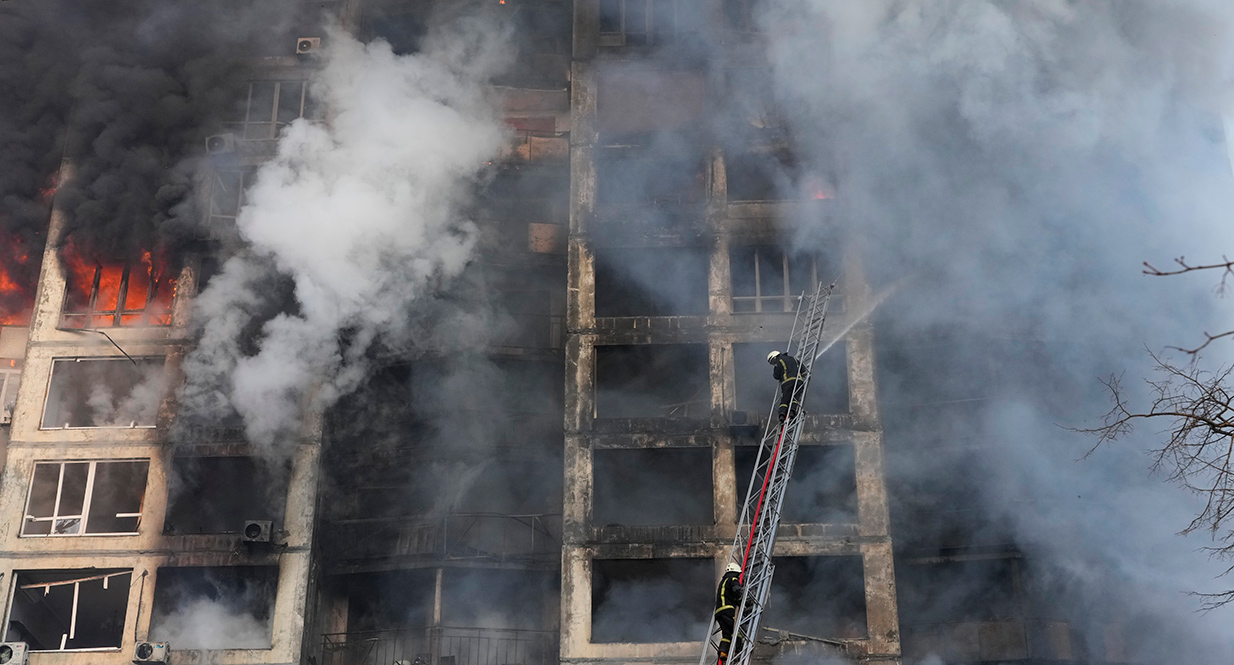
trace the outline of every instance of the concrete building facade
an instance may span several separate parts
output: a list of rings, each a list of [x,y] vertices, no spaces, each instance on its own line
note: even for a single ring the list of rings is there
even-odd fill
[[[174,396],[190,337],[192,297],[217,268],[200,256],[174,275],[161,273],[158,256],[136,264],[81,263],[49,242],[29,325],[0,327],[1,394],[11,405],[0,478],[0,588],[5,589],[6,641],[29,643],[35,665],[129,663],[140,643],[168,641],[174,663],[357,665],[585,665],[696,662],[753,464],[753,455],[776,388],[763,357],[790,335],[796,294],[820,282],[839,284],[827,329],[842,334],[816,367],[798,466],[776,544],[777,580],[755,657],[764,663],[784,653],[871,663],[901,663],[901,613],[895,569],[964,561],[964,551],[904,557],[893,546],[874,324],[867,317],[875,302],[854,240],[840,235],[827,182],[803,172],[787,187],[767,163],[792,171],[792,146],[770,107],[740,106],[738,87],[766,71],[744,2],[686,4],[684,0],[510,0],[512,16],[532,27],[513,68],[494,84],[515,139],[483,185],[475,210],[481,246],[459,296],[493,304],[502,325],[468,352],[447,358],[421,351],[378,354],[368,383],[325,412],[309,412],[285,462],[272,463],[246,442],[240,423],[186,423],[178,419]],[[280,126],[303,114],[313,63],[290,54],[253,63],[245,113],[219,128],[233,138],[199,182],[212,242],[222,251],[235,246],[234,220],[253,169],[272,154]],[[1085,657],[1064,621],[1029,622],[974,620],[918,629],[911,656],[947,654],[948,662],[1125,662],[1114,646]],[[430,9],[421,2],[335,2],[349,29],[363,37],[398,37],[423,25]],[[490,389],[452,407],[452,425],[433,415],[432,389],[446,376],[479,376]],[[824,240],[800,240],[801,224],[824,230]],[[57,238],[60,221],[53,212],[48,237]]]

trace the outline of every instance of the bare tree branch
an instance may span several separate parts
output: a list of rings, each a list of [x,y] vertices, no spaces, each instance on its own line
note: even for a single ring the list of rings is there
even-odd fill
[[[1222,262],[1205,265],[1193,265],[1186,262],[1185,257],[1180,256],[1173,260],[1180,267],[1172,270],[1161,270],[1147,262],[1142,263],[1145,267],[1143,274],[1154,276],[1170,276],[1199,271],[1212,270],[1221,270],[1221,278],[1216,290],[1218,294],[1223,296],[1229,291],[1229,278],[1234,275],[1234,262],[1223,254]],[[1206,339],[1204,343],[1197,347],[1189,349],[1180,347],[1167,347],[1195,357],[1201,351],[1214,341],[1218,339],[1234,335],[1234,329],[1217,334],[1204,333]]]
[[[1192,364],[1177,366],[1150,352],[1158,378],[1146,380],[1152,400],[1146,410],[1136,410],[1131,405],[1121,377],[1112,376],[1101,381],[1112,397],[1113,405],[1100,427],[1074,429],[1099,437],[1090,454],[1103,443],[1112,442],[1131,433],[1137,420],[1159,420],[1168,423],[1168,441],[1151,451],[1153,472],[1164,474],[1167,479],[1204,498],[1204,504],[1196,516],[1180,533],[1186,534],[1201,530],[1208,531],[1217,545],[1207,549],[1213,556],[1234,559],[1234,532],[1229,529],[1229,520],[1234,514],[1234,394],[1229,387],[1234,365],[1209,372]],[[1197,594],[1205,599],[1205,610],[1234,602],[1234,590],[1216,594]]]
[[[1166,347],[1175,350],[1194,356],[1214,341],[1221,338],[1234,335],[1234,330],[1231,330],[1215,335],[1205,332],[1206,341],[1199,346],[1192,349],[1186,349],[1179,347]]]
[[[1192,265],[1187,263],[1184,257],[1180,256],[1173,260],[1180,268],[1163,271],[1146,262],[1142,263],[1145,267],[1144,274],[1154,276],[1170,276],[1197,271],[1218,269],[1222,271],[1222,278],[1218,288],[1219,292],[1224,293],[1227,285],[1227,278],[1234,274],[1234,262],[1223,255],[1221,263],[1205,265]]]

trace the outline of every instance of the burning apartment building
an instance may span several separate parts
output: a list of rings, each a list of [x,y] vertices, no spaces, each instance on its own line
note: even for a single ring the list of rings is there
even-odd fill
[[[1135,583],[1117,537],[1101,542],[1027,518],[1086,524],[1059,496],[1114,488],[1106,477],[1043,481],[1035,472],[1036,436],[1066,437],[1035,414],[1076,415],[1095,402],[1076,379],[1097,367],[1086,338],[1059,311],[1027,314],[1062,286],[1006,298],[1005,286],[1019,276],[1012,252],[964,224],[1031,190],[1024,180],[992,196],[981,179],[1009,167],[948,122],[973,121],[935,86],[887,127],[885,155],[858,118],[887,121],[886,106],[856,90],[886,91],[897,79],[876,66],[878,50],[844,41],[871,29],[908,63],[919,33],[967,36],[964,12],[922,2],[920,24],[886,2],[846,14],[827,3],[798,15],[774,2],[663,0],[496,0],[492,3],[285,0],[251,8],[221,0],[192,9],[128,0],[110,15],[15,0],[0,9],[14,46],[34,59],[6,79],[20,122],[0,125],[6,150],[17,157],[1,181],[6,242],[0,260],[0,403],[4,403],[0,570],[11,662],[374,665],[539,665],[698,662],[775,384],[764,358],[787,342],[801,292],[835,281],[827,351],[815,363],[798,456],[774,548],[776,576],[753,658],[760,663],[1135,663],[1182,653],[1186,662],[1220,662],[1158,598],[1168,585]],[[945,190],[980,211],[925,230],[896,215],[947,216],[936,195],[896,198],[903,192]],[[1109,15],[1009,13],[1028,27],[1107,25]],[[823,42],[811,67],[860,73],[819,82],[796,57]],[[1037,232],[1034,203],[1014,203],[1012,223]],[[951,152],[979,158],[951,181],[921,166],[949,173]],[[955,261],[950,244],[972,249],[981,262]],[[35,76],[65,86],[46,94]]]

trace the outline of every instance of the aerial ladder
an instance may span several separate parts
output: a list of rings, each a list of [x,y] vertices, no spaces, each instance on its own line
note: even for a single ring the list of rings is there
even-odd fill
[[[761,616],[768,599],[774,570],[772,552],[780,519],[784,495],[791,477],[804,420],[800,408],[792,409],[791,404],[803,405],[814,361],[826,348],[820,346],[827,311],[834,284],[824,287],[820,282],[813,293],[803,293],[799,300],[787,352],[798,360],[802,369],[802,380],[797,381],[785,422],[778,422],[777,412],[781,397],[779,387],[761,441],[757,458],[739,518],[736,535],[728,560],[741,566],[740,581],[743,588],[741,601],[736,610],[732,648],[725,665],[749,665]],[[713,614],[698,665],[713,665],[718,648],[719,627]]]

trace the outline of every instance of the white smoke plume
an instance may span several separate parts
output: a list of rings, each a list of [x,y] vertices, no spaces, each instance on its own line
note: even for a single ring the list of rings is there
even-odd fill
[[[312,97],[326,110],[323,120],[296,119],[281,135],[276,156],[260,168],[236,222],[249,251],[230,259],[195,302],[201,342],[186,360],[182,407],[188,414],[221,415],[233,408],[242,416],[250,440],[267,447],[295,428],[310,385],[323,384],[316,398],[327,405],[364,375],[362,355],[378,337],[407,338],[408,309],[432,299],[438,287],[459,274],[470,260],[477,230],[460,212],[468,189],[507,136],[485,82],[502,64],[503,33],[479,18],[462,19],[430,36],[418,54],[396,55],[385,41],[362,44],[339,28],[329,29],[323,65],[310,82]],[[291,277],[295,306],[260,324],[256,348],[243,351],[257,312],[269,298],[280,274]]]
[[[215,601],[208,598],[196,598],[170,612],[157,614],[151,620],[151,633],[157,640],[167,642],[175,649],[268,649],[271,645],[271,622],[269,618],[262,620],[228,602]]]

